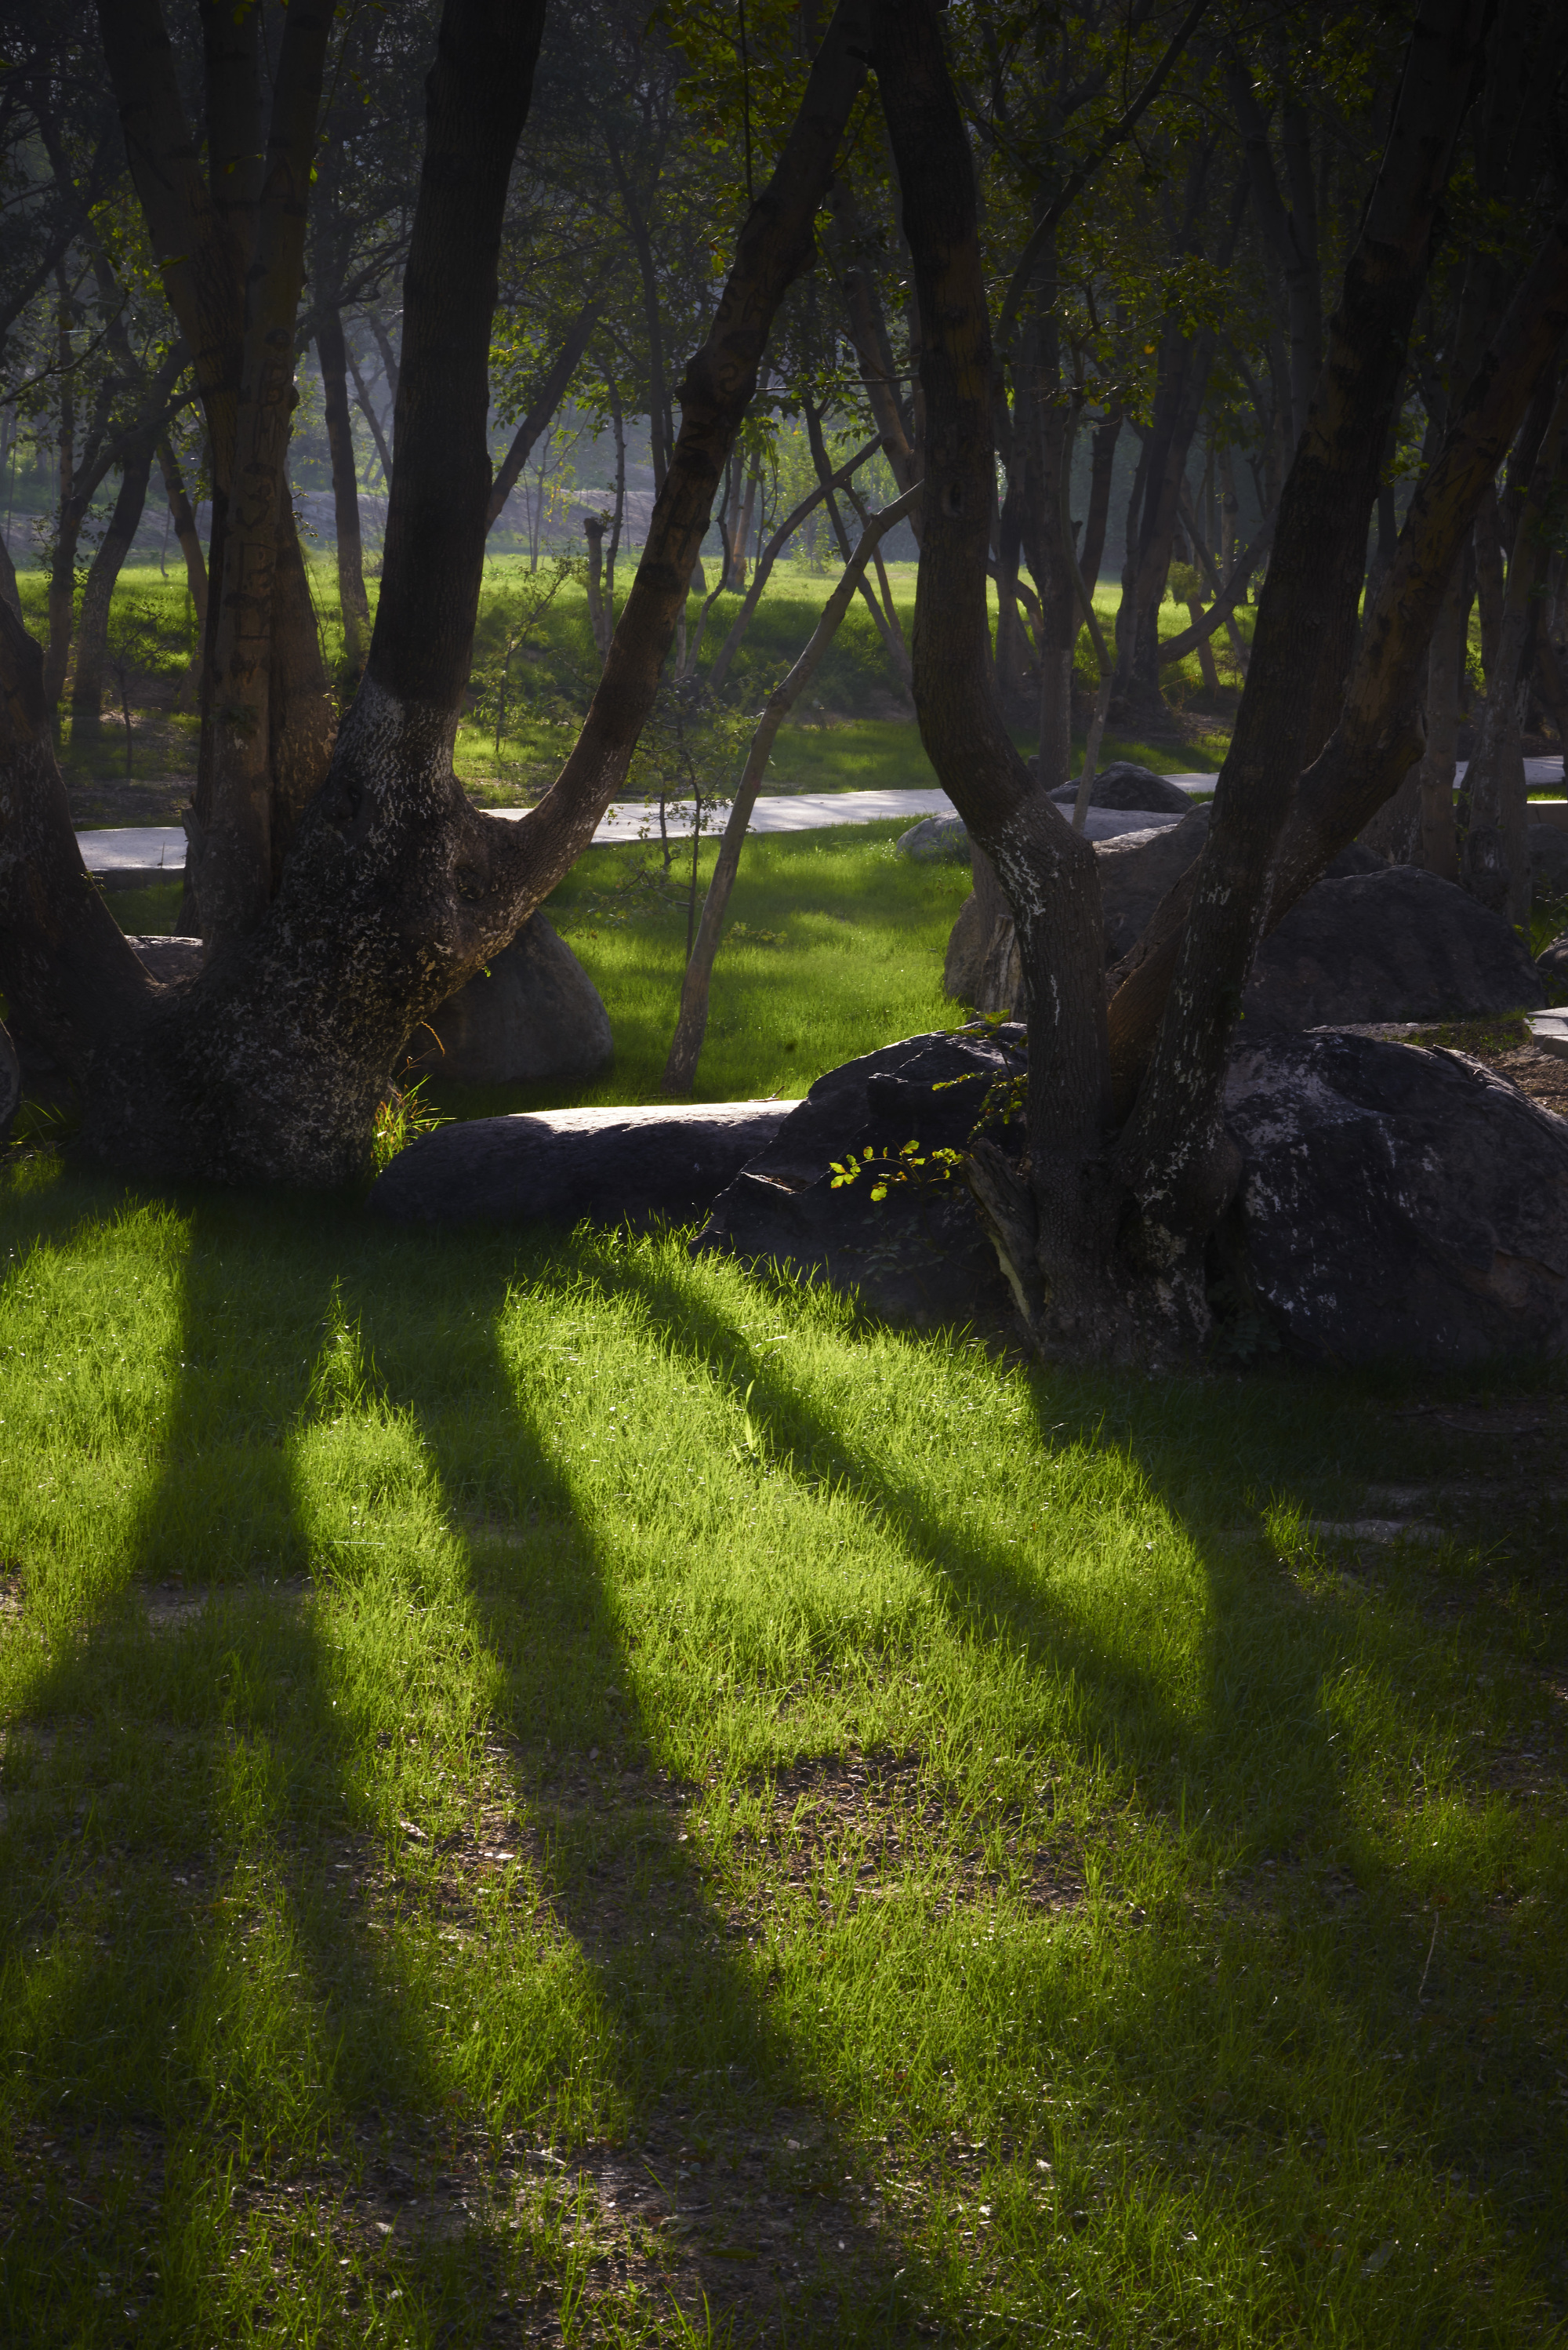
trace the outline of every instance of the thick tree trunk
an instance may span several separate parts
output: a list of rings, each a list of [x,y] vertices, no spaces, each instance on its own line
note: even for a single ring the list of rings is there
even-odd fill
[[[1421,750],[1421,686],[1439,612],[1471,533],[1479,505],[1496,474],[1541,374],[1568,328],[1568,213],[1551,230],[1486,350],[1438,458],[1416,489],[1390,576],[1366,625],[1336,732],[1291,795],[1268,879],[1259,933],[1266,936],[1390,796]],[[1116,973],[1110,1014],[1113,1074],[1119,1096],[1135,1085],[1163,1018],[1169,1020],[1173,977],[1187,945],[1184,923],[1204,874],[1207,853],[1158,910],[1137,947]],[[1408,72],[1399,111],[1415,115],[1420,93]],[[1426,54],[1429,79],[1443,53],[1435,44]],[[1367,224],[1374,233],[1382,226],[1376,195]],[[1337,375],[1332,340],[1325,386]],[[1459,73],[1464,54],[1456,36],[1454,71]],[[1398,146],[1401,126],[1397,114],[1391,148]]]
[[[343,639],[343,664],[348,680],[357,682],[369,648],[369,611],[364,579],[358,476],[348,390],[347,351],[340,312],[335,304],[327,304],[318,317],[317,343],[323,384],[325,421],[331,463],[339,605]]]
[[[970,146],[943,60],[940,19],[931,0],[881,0],[874,11],[874,66],[903,193],[903,216],[925,335],[921,369],[926,420],[925,503],[914,643],[915,693],[923,744],[979,849],[992,861],[1013,910],[1029,995],[1029,1133],[1037,1255],[1056,1332],[1070,1336],[1097,1303],[1096,1266],[1111,1236],[1083,1171],[1099,1154],[1106,1098],[1102,917],[1095,856],[1024,765],[1010,741],[992,684],[987,628],[987,546],[993,481],[990,395],[992,355]]]
[[[152,455],[151,442],[145,435],[128,449],[119,489],[106,534],[94,557],[83,592],[71,701],[74,713],[94,721],[100,715],[110,607],[114,590],[144,510]]]
[[[518,825],[494,824],[472,808],[452,774],[452,748],[477,607],[489,487],[486,370],[502,214],[544,14],[506,0],[448,0],[430,88],[427,150],[404,287],[404,345],[382,590],[367,671],[269,914],[254,931],[221,942],[191,988],[142,1020],[127,1045],[94,1066],[81,1147],[142,1170],[319,1185],[341,1182],[364,1170],[379,1103],[407,1033],[510,938],[585,847],[625,771],[656,690],[719,479],[747,404],[777,303],[813,255],[813,226],[865,68],[865,35],[853,6],[836,11],[772,181],[750,213],[709,335],[687,369],[682,424],[639,572],[578,743],[546,799]],[[0,941],[6,985],[21,951],[8,932]]]
[[[1444,0],[1428,0],[1412,36],[1387,146],[1347,268],[1323,374],[1282,500],[1269,573],[1260,599],[1252,660],[1164,1012],[1158,1044],[1116,1151],[1117,1170],[1140,1211],[1139,1252],[1150,1273],[1168,1282],[1179,1315],[1195,1334],[1207,1326],[1200,1251],[1236,1178],[1220,1117],[1223,1077],[1242,989],[1268,913],[1271,871],[1322,706],[1324,655],[1352,643],[1367,526],[1412,320],[1428,265],[1433,222],[1473,78],[1484,19],[1482,0],[1456,10]],[[1420,745],[1407,745],[1391,789]]]
[[[242,667],[264,658],[267,706],[238,764],[265,759],[265,820],[250,822],[243,843],[241,896],[251,901],[276,877],[300,810],[323,779],[332,740],[332,708],[308,587],[279,459],[269,478],[247,460],[235,494],[235,448],[242,382],[268,398],[261,441],[282,450],[292,404],[293,313],[275,265],[254,274],[265,189],[270,212],[269,250],[287,276],[302,225],[314,132],[308,56],[325,37],[325,3],[291,14],[273,73],[273,130],[264,122],[260,11],[203,10],[206,140],[193,138],[185,117],[176,58],[156,0],[99,0],[99,25],[133,178],[168,296],[192,358],[206,421],[213,476],[208,597],[202,657],[202,727],[195,798],[188,813],[187,919],[195,920],[196,886],[213,836],[223,833],[217,797],[226,762],[219,756],[215,715],[240,705],[214,696],[214,657],[221,631],[274,624],[275,638],[241,636]],[[246,292],[253,331],[265,347],[264,310],[286,308],[286,349],[245,370]],[[225,594],[231,508],[246,542],[259,548],[234,599]],[[262,510],[272,512],[272,545],[267,546]]]

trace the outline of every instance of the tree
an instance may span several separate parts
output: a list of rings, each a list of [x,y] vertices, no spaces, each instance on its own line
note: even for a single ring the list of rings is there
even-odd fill
[[[198,980],[176,993],[154,985],[97,900],[76,853],[39,688],[37,649],[15,619],[0,620],[6,790],[0,806],[0,975],[22,1018],[74,1076],[85,1097],[82,1146],[89,1154],[150,1173],[337,1185],[363,1170],[397,1055],[410,1030],[508,941],[585,847],[624,774],[659,681],[696,556],[780,299],[813,255],[813,227],[867,64],[859,9],[841,4],[827,26],[773,172],[747,214],[718,305],[680,387],[681,421],[641,562],[578,741],[549,795],[519,824],[492,824],[470,806],[452,773],[452,748],[477,610],[490,487],[486,372],[503,211],[540,38],[544,0],[447,0],[427,96],[426,146],[405,282],[395,451],[381,593],[366,671],[269,906],[234,893],[214,951]],[[277,78],[274,171],[249,200],[288,268],[320,27],[300,1],[296,50]],[[153,88],[139,123],[194,206],[155,72],[161,49],[150,36],[120,54],[128,88]],[[248,449],[265,457],[265,381],[251,378]],[[287,328],[276,295],[244,338],[254,351]],[[206,244],[220,244],[227,225],[213,219]],[[249,545],[259,544],[254,515],[240,525]]]
[[[1245,691],[1201,860],[1106,1007],[1095,858],[1023,765],[1003,728],[988,658],[984,577],[991,508],[990,336],[972,167],[932,0],[874,8],[873,57],[895,156],[923,318],[928,463],[915,647],[916,700],[928,754],[1007,893],[1030,985],[1028,1167],[1022,1180],[992,1147],[976,1148],[971,1180],[1027,1319],[1042,1338],[1138,1354],[1206,1329],[1202,1250],[1238,1180],[1220,1115],[1224,1072],[1241,991],[1260,938],[1397,785],[1418,739],[1413,682],[1450,559],[1568,322],[1568,217],[1555,224],[1459,408],[1442,452],[1417,493],[1395,563],[1352,666],[1367,521],[1453,150],[1481,60],[1484,12],[1478,0],[1429,0],[1417,15],[1385,151],[1328,336],[1327,357],[1285,486]],[[1332,676],[1343,712],[1319,755],[1312,729]]]

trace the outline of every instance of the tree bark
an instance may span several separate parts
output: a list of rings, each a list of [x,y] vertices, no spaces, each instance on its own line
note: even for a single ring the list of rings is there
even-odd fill
[[[202,663],[202,726],[195,798],[186,818],[192,847],[186,871],[187,919],[196,920],[196,880],[213,821],[217,771],[213,696],[214,654],[222,619],[240,387],[244,376],[246,300],[269,162],[263,117],[260,12],[202,1],[207,138],[193,139],[185,116],[176,60],[158,0],[99,0],[99,20],[132,177],[168,297],[189,350],[205,416],[213,475],[207,606]],[[263,736],[269,798],[265,867],[275,878],[298,810],[324,776],[333,735],[332,707],[303,559],[280,472],[273,482],[275,553],[264,556],[247,599],[253,622],[264,608],[255,593],[261,571],[268,575],[270,608],[280,634],[271,647],[267,723]],[[287,43],[291,76],[301,50],[322,38],[323,6],[313,2]],[[273,378],[285,380],[291,407],[293,311],[289,311],[286,350],[272,353]],[[275,82],[275,117],[280,130],[291,102],[291,88]],[[303,203],[306,182],[296,173],[296,196]]]
[[[979,849],[992,861],[1013,911],[1030,1000],[1028,1128],[1039,1269],[1024,1268],[1033,1285],[1044,1276],[1055,1332],[1068,1336],[1090,1310],[1104,1231],[1081,1171],[1099,1152],[1106,1090],[1102,915],[1094,849],[1074,831],[1012,746],[998,703],[991,668],[986,594],[989,524],[993,482],[991,413],[992,349],[970,145],[943,59],[940,18],[931,0],[880,0],[873,13],[873,60],[899,179],[924,338],[921,366],[926,422],[925,499],[914,639],[914,688],[923,744]]]
[[[1516,926],[1528,921],[1532,894],[1527,837],[1527,793],[1521,745],[1520,701],[1525,652],[1550,540],[1548,508],[1561,494],[1568,422],[1568,381],[1565,377],[1542,433],[1517,508],[1507,584],[1497,621],[1485,707],[1466,778],[1470,815],[1464,846],[1463,878],[1471,892]]]
[[[100,714],[110,606],[118,578],[143,514],[152,457],[152,437],[145,432],[127,450],[119,489],[106,534],[96,553],[84,588],[71,696],[73,711],[95,721]]]
[[[369,610],[364,578],[357,465],[348,399],[347,350],[340,311],[334,303],[324,307],[317,319],[317,345],[323,382],[325,421],[330,454],[337,545],[337,568],[343,640],[343,662],[348,680],[356,682],[364,664],[369,639]]]
[[[1420,690],[1437,621],[1486,490],[1494,479],[1535,386],[1568,327],[1568,213],[1550,231],[1487,348],[1437,460],[1417,486],[1388,580],[1366,624],[1336,731],[1290,795],[1260,915],[1259,936],[1272,931],[1397,788],[1421,749]],[[1113,1070],[1119,1096],[1135,1085],[1163,1016],[1168,1020],[1173,979],[1184,949],[1186,910],[1204,876],[1207,853],[1158,910],[1137,948],[1115,974],[1110,1014]],[[1332,339],[1325,386],[1336,374]],[[1379,226],[1376,192],[1368,226]]]
[[[268,914],[254,931],[224,940],[192,986],[142,1017],[126,1047],[93,1063],[82,1149],[145,1171],[314,1185],[342,1183],[365,1168],[379,1103],[408,1031],[505,943],[580,853],[618,787],[653,698],[726,457],[748,403],[778,301],[813,255],[813,225],[865,68],[865,35],[854,6],[836,9],[772,179],[749,213],[711,328],[685,375],[682,423],[637,577],[578,743],[546,798],[517,825],[492,823],[470,806],[452,773],[452,749],[476,615],[489,486],[486,366],[504,198],[542,25],[543,9],[506,0],[447,0],[429,93],[427,146],[407,272],[397,442],[382,588],[366,674]],[[6,987],[24,947],[5,930],[0,940]]]

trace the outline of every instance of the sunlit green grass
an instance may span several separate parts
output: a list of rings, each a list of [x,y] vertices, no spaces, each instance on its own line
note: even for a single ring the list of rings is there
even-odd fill
[[[698,1072],[697,1097],[706,1100],[800,1094],[823,1072],[898,1036],[958,1025],[965,1013],[940,992],[946,938],[971,885],[968,867],[916,865],[891,851],[903,824],[895,822],[748,839],[713,979],[710,1026]],[[462,1114],[657,1097],[674,1026],[685,956],[691,845],[675,842],[667,885],[656,846],[590,850],[548,901],[547,915],[571,944],[606,1000],[618,1050],[612,1070],[589,1083],[477,1091],[429,1084],[432,1094]],[[132,932],[171,929],[181,895],[176,884],[108,897],[121,927]],[[711,872],[717,845],[706,837],[700,849],[698,908]]]
[[[479,2343],[528,2317],[560,2338],[671,2341],[736,2286],[782,2282],[793,2339],[1224,2344],[1541,2345],[1561,2337],[1565,1996],[1561,1783],[1500,1766],[1545,1748],[1559,1589],[1528,1554],[1509,1585],[1462,1543],[1346,1579],[1303,1519],[1352,1512],[1367,1476],[1451,1471],[1460,1440],[1396,1416],[1398,1390],[1310,1380],[1116,1380],[1017,1367],[972,1345],[879,1330],[839,1299],[687,1255],[679,1237],[399,1237],[345,1207],[129,1194],[36,1158],[8,1170],[0,1211],[0,1545],[13,1609],[0,1632],[5,1819],[0,1830],[0,2334],[9,2343]],[[675,2242],[599,2204],[592,2179],[617,2151],[694,2215]],[[760,2149],[758,2202],[717,2241],[711,2211],[739,2147]],[[387,2201],[386,2161],[416,2199]]]
[[[525,556],[503,553],[486,560],[470,689],[455,746],[455,771],[482,801],[500,805],[537,797],[564,762],[599,673],[581,583],[569,580],[511,656],[504,727],[498,702],[502,662],[531,589]],[[780,735],[766,788],[788,791],[933,787],[937,781],[870,618],[859,605],[847,616],[803,702]],[[171,705],[195,642],[194,618],[178,557],[164,570],[151,563],[125,567],[116,590],[111,636],[130,648],[133,781],[194,775],[198,726],[194,711]],[[725,702],[738,711],[757,709],[809,639],[833,581],[801,560],[776,565],[725,686]],[[122,782],[127,772],[118,683],[111,675],[103,714],[96,724],[62,703],[57,732],[61,764],[72,781]],[[1229,737],[1224,717],[1207,733],[1181,744],[1109,735],[1101,759],[1129,758],[1160,770],[1218,765]],[[317,550],[307,557],[311,588],[327,672],[340,681],[343,648],[334,556]],[[728,593],[716,600],[699,665],[707,673],[741,601]],[[913,629],[917,566],[889,566],[889,580],[907,639]],[[44,576],[36,570],[20,575],[24,613],[40,638],[46,628]],[[1179,703],[1200,690],[1195,656],[1164,681]],[[1102,581],[1095,598],[1104,627],[1113,629],[1118,589]],[[1093,692],[1094,662],[1086,633],[1077,652],[1080,683]],[[1188,625],[1184,608],[1166,606],[1160,625],[1168,635]],[[735,777],[722,764],[702,778],[717,793],[731,789]],[[1025,753],[1036,743],[1025,712],[1016,736]],[[373,612],[380,583],[373,571],[366,584]],[[689,619],[694,631],[701,600],[693,598]],[[622,567],[619,592],[632,576]]]

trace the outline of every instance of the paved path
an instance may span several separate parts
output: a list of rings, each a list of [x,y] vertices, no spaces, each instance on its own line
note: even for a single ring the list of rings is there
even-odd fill
[[[947,794],[934,788],[768,795],[758,799],[748,831],[758,834],[788,833],[897,818],[911,823],[924,816],[955,813]],[[88,871],[108,878],[151,881],[183,872],[186,840],[180,827],[147,827],[83,831],[77,835]],[[658,810],[637,802],[613,804],[595,833],[596,845],[659,838]],[[1105,837],[1173,818],[1155,818],[1134,812],[1092,811],[1090,836]],[[1529,787],[1538,790],[1562,782],[1562,763],[1555,756],[1525,761]],[[690,803],[667,809],[667,830],[675,838],[691,837],[691,813]],[[1214,775],[1180,773],[1166,779],[1195,795],[1213,791]],[[518,820],[526,810],[489,810],[500,820]],[[713,811],[721,818],[725,803]]]

